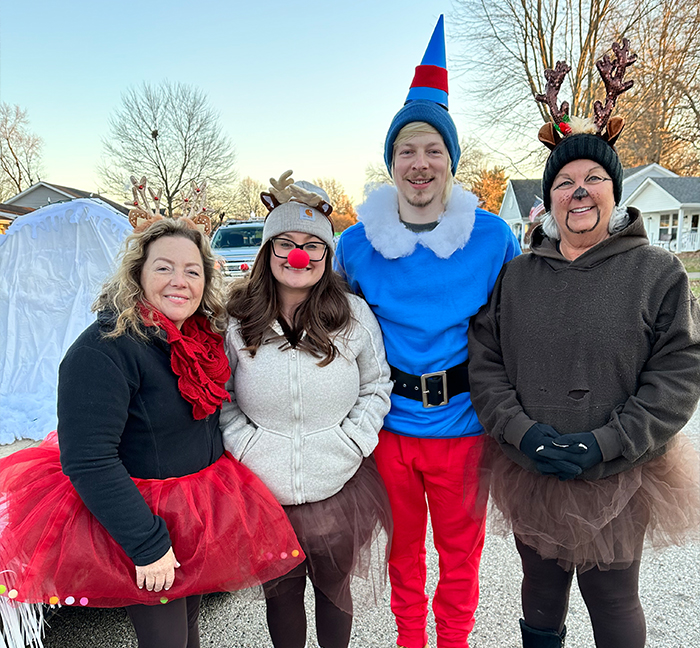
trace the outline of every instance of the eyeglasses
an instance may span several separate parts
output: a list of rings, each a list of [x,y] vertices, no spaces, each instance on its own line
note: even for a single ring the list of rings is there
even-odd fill
[[[280,237],[276,237],[272,239],[272,251],[274,255],[279,258],[286,259],[291,251],[295,249],[301,249],[307,253],[310,261],[320,261],[324,259],[328,246],[324,243],[312,241],[299,245],[289,239]]]

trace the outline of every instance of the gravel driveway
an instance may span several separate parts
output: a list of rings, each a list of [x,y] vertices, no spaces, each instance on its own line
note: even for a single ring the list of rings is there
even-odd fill
[[[700,543],[654,553],[650,549],[644,556],[641,575],[641,594],[648,625],[648,646],[655,648],[687,648],[700,646]],[[487,534],[481,573],[481,600],[470,642],[472,648],[516,648],[520,645],[518,629],[520,573],[518,557],[512,541]],[[201,629],[202,647],[271,647],[265,624],[264,601],[249,594],[242,595],[221,594],[206,597],[202,608]],[[135,637],[123,610],[75,609],[63,608],[51,619],[45,642],[46,648],[123,648],[136,646]],[[351,646],[393,648],[396,637],[394,622],[389,609],[388,587],[382,601],[377,607],[361,614],[355,620]],[[592,648],[594,644],[585,606],[574,584],[567,623],[568,629],[567,648]],[[700,409],[686,426],[686,432],[700,450]],[[437,555],[430,545],[428,556],[428,583],[431,590],[435,587],[437,576]],[[435,634],[431,618],[429,631],[431,646],[435,647]],[[309,646],[313,648],[317,645],[311,628]],[[307,607],[311,620],[313,604],[309,598]]]

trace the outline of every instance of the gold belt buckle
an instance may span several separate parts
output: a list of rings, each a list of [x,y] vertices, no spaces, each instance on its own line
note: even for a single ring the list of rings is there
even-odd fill
[[[422,374],[420,378],[423,407],[425,408],[438,407],[446,404],[449,402],[449,398],[447,388],[446,370],[435,372]],[[437,376],[440,376],[442,380],[442,400],[440,403],[433,405],[428,403],[429,391],[427,384],[427,379]]]

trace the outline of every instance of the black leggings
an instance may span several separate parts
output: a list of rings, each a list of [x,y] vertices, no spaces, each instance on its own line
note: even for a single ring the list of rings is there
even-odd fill
[[[635,561],[629,568],[602,571],[595,567],[577,575],[578,585],[591,619],[596,645],[602,648],[644,648],[646,636],[645,616],[638,595],[639,561]],[[516,545],[521,557],[524,577],[522,584],[522,602],[525,624],[539,630],[550,630],[560,633],[563,628],[568,609],[570,589],[574,571],[567,571],[560,567],[555,560],[544,560],[534,550],[516,538]]]
[[[200,648],[198,618],[202,595],[197,595],[175,600],[163,605],[139,605],[127,606],[126,610],[136,632],[138,640],[138,648]]]
[[[306,642],[307,624],[304,602],[304,595],[306,583],[306,563],[302,563],[283,579],[283,587],[276,587],[275,595],[270,595],[266,590],[267,622],[274,648],[303,648]],[[317,636],[320,648],[346,648],[349,643],[353,617],[336,606],[314,585],[316,626]]]

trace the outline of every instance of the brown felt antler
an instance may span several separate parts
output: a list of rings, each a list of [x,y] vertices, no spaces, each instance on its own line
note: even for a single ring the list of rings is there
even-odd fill
[[[618,97],[633,86],[633,80],[622,81],[627,67],[635,63],[637,58],[637,54],[631,54],[629,50],[629,41],[624,37],[621,47],[618,43],[613,43],[612,49],[616,59],[612,62],[607,54],[595,64],[605,85],[606,91],[606,100],[604,106],[599,100],[594,103],[595,122],[598,133],[602,134],[603,130],[607,125]],[[615,136],[620,134],[621,126]],[[608,131],[611,140],[613,135]]]
[[[329,218],[333,210],[332,206],[324,200],[322,196],[301,186],[295,184],[292,176],[293,172],[289,169],[279,177],[279,179],[270,178],[271,185],[268,192],[261,192],[261,200],[269,212],[282,204],[291,201],[295,201],[312,207],[320,211]]]
[[[554,70],[550,69],[545,69],[545,77],[547,81],[545,94],[537,94],[535,97],[536,101],[547,105],[552,117],[557,124],[563,121],[569,110],[569,102],[563,102],[559,108],[557,102],[558,93],[565,77],[572,68],[564,61],[557,61],[556,65]]]

